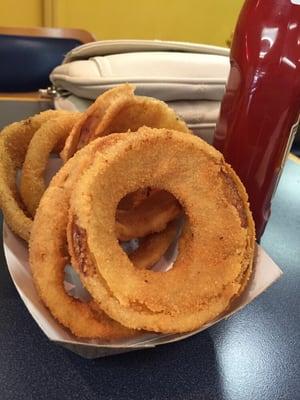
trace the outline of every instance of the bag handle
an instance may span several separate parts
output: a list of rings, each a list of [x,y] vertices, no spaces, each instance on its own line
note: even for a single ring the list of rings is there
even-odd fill
[[[77,60],[88,59],[92,57],[132,52],[149,51],[171,51],[195,53],[201,53],[217,55],[229,56],[229,49],[221,47],[185,42],[168,41],[154,40],[104,40],[102,41],[92,42],[77,47],[73,49],[65,56],[64,63],[68,63]]]

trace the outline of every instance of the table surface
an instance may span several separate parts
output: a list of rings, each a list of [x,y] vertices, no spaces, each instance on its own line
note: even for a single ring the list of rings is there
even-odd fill
[[[79,399],[83,400],[101,399],[217,399],[234,400],[279,399],[300,400],[300,237],[300,164],[290,159],[285,167],[273,204],[272,215],[261,243],[284,272],[283,277],[251,304],[236,315],[197,335],[184,341],[148,350],[135,352],[94,360],[86,360],[48,341],[26,310],[15,289],[8,273],[2,248],[0,252],[0,400]]]
[[[40,100],[42,99],[40,93],[37,91],[33,92],[10,92],[12,93],[6,92],[0,92],[0,100],[10,100],[14,101],[23,100],[31,100],[33,101]]]

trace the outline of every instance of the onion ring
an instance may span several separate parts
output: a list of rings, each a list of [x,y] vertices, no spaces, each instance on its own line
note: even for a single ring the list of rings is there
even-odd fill
[[[144,329],[159,332],[186,332],[197,328],[216,317],[226,309],[234,297],[241,291],[252,270],[255,238],[254,225],[245,190],[239,179],[220,153],[199,138],[164,129],[141,128],[136,135],[121,134],[126,139],[115,144],[113,150],[96,153],[92,164],[77,182],[71,196],[71,205],[67,232],[69,249],[73,265],[79,273],[83,283],[94,299],[109,316],[123,325],[135,329]],[[115,232],[115,215],[118,202],[127,194],[147,185],[171,192],[183,205],[188,221],[179,243],[179,254],[172,269],[165,273],[135,268],[129,259],[119,247]],[[110,182],[114,182],[113,190]]]
[[[77,150],[82,147],[81,143],[82,137],[89,138],[92,133],[97,127],[99,123],[113,104],[117,104],[121,101],[122,102],[124,98],[133,96],[133,87],[129,85],[122,85],[107,91],[100,95],[82,115],[80,119],[73,128],[69,136],[61,153],[61,157],[65,162],[74,155]]]
[[[17,170],[22,167],[29,144],[35,132],[47,121],[65,114],[67,112],[49,110],[19,122],[14,123],[6,127],[1,131],[0,138],[0,206],[3,212],[5,220],[12,231],[28,242],[29,238],[32,221],[26,212],[19,195],[16,183]]]
[[[71,157],[79,149],[83,147],[88,143],[98,137],[108,135],[114,132],[127,132],[128,130],[135,131],[140,127],[145,125],[150,127],[175,129],[187,133],[191,133],[184,121],[180,120],[174,111],[163,102],[153,98],[137,96],[134,95],[134,87],[128,84],[124,84],[107,91],[96,99],[96,100],[83,114],[81,118],[72,130],[61,153],[61,157],[65,161]]]
[[[92,301],[88,303],[83,303],[67,294],[64,289],[63,283],[64,277],[64,268],[69,260],[66,242],[66,227],[68,215],[68,200],[75,181],[88,166],[94,153],[110,147],[120,139],[118,135],[112,135],[104,139],[100,138],[79,152],[70,160],[63,167],[53,179],[44,194],[34,220],[29,249],[30,264],[34,281],[40,297],[55,318],[72,332],[75,336],[89,338],[97,338],[108,341],[137,335],[137,331],[129,330],[112,320],[103,312],[99,306]],[[139,268],[144,268],[157,261],[164,254],[164,249],[171,243],[174,226],[169,226],[167,230],[156,235],[156,248],[153,236],[146,238],[136,252],[132,253],[131,257],[136,257]],[[153,251],[153,255],[149,254],[150,246]]]
[[[20,191],[21,197],[27,209],[33,217],[38,206],[41,198],[46,188],[46,185],[44,179],[44,174],[50,153],[55,149],[57,145],[64,142],[69,134],[73,126],[82,114],[78,113],[71,113],[71,112],[50,120],[41,125],[41,126],[35,133],[29,144],[22,171],[20,186]]]
[[[29,259],[34,282],[37,288],[39,296],[55,318],[72,332],[75,336],[87,338],[99,338],[107,341],[134,336],[137,332],[127,329],[111,319],[99,309],[95,313],[95,306],[91,303],[84,303],[68,295],[65,291],[63,283],[64,277],[64,268],[69,258],[66,243],[66,228],[68,217],[69,197],[73,186],[78,177],[88,164],[91,156],[96,151],[100,151],[113,145],[119,138],[112,135],[104,139],[100,139],[101,143],[94,142],[75,155],[57,174],[52,180],[44,194],[34,220],[29,246]]]

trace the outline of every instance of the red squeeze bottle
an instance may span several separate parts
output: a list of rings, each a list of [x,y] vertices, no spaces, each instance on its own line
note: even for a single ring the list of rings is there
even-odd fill
[[[240,14],[234,35],[230,55],[231,68],[214,137],[214,146],[223,153],[226,161],[231,164],[244,184],[248,193],[250,205],[256,225],[256,232],[258,241],[263,233],[270,214],[271,201],[278,182],[283,165],[290,148],[299,123],[300,103],[300,0],[246,0]]]

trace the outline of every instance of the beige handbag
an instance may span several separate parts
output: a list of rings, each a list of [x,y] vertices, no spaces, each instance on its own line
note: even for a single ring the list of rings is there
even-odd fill
[[[205,45],[181,42],[136,40],[110,40],[89,43],[76,48],[66,55],[64,62],[52,71],[50,78],[58,93],[55,102],[56,108],[84,110],[98,96],[105,91],[119,84],[126,82],[134,84],[136,88],[136,94],[154,97],[166,101],[187,123],[192,130],[209,142],[211,141],[219,111],[220,102],[222,98],[229,71],[229,50],[224,48]]]

